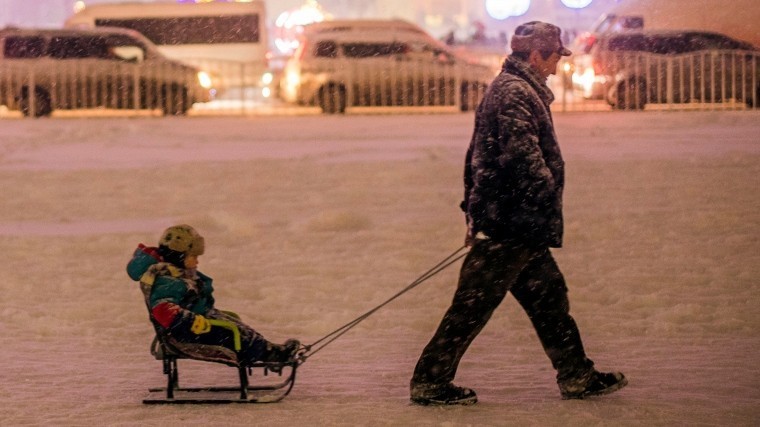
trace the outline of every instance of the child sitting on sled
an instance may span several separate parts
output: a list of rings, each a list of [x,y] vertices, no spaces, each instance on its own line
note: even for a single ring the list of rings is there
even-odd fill
[[[300,346],[299,341],[291,339],[281,345],[270,342],[232,313],[219,310],[214,307],[212,279],[197,270],[199,256],[204,253],[204,238],[192,227],[184,224],[170,227],[163,232],[157,247],[139,246],[127,266],[129,276],[140,283],[152,321],[158,333],[170,339],[183,351],[189,353],[206,351],[210,348],[225,347],[241,365],[249,365],[255,362],[288,363],[294,361]]]

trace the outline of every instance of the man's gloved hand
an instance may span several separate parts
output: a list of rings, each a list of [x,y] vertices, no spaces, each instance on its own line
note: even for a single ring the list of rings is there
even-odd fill
[[[202,315],[196,314],[192,325],[190,329],[193,333],[198,335],[210,332],[211,328],[211,325],[206,318]]]
[[[472,246],[474,242],[474,237],[470,229],[469,228],[466,234],[464,244],[468,247],[472,247]]]

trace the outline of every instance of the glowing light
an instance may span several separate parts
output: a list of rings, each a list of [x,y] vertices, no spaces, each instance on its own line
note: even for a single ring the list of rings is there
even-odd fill
[[[530,0],[486,0],[485,4],[487,13],[494,19],[502,20],[511,17],[521,16],[527,12],[530,6]]]
[[[561,0],[564,5],[570,8],[573,8],[578,9],[587,7],[592,1],[593,0]]]
[[[198,80],[199,80],[199,84],[204,88],[209,89],[212,87],[212,82],[211,78],[209,74],[203,71],[199,71],[197,74]]]
[[[73,6],[73,9],[74,13],[78,13],[85,9],[86,5],[85,6],[85,2],[80,0],[81,1],[76,1]]]
[[[325,13],[320,5],[314,0],[309,0],[299,8],[281,13],[275,21],[275,28],[276,36],[274,42],[276,48],[282,53],[289,54],[296,50],[299,44],[298,37],[302,31],[303,26],[316,22],[320,22],[330,18],[330,15]]]

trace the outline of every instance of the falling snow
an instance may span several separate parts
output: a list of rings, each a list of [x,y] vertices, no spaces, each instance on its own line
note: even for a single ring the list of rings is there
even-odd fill
[[[146,407],[140,403],[149,388],[164,385],[161,364],[150,356],[151,329],[139,289],[126,275],[124,267],[137,243],[154,244],[163,228],[179,221],[193,224],[207,239],[200,269],[215,278],[217,306],[235,311],[274,342],[294,337],[310,343],[388,298],[462,244],[464,227],[460,210],[462,165],[472,126],[472,114],[326,117],[3,119],[0,161],[3,200],[0,206],[0,251],[4,257],[0,322],[4,342],[0,354],[3,365],[0,414],[4,425],[626,425],[755,425],[760,417],[760,318],[757,307],[760,296],[760,143],[760,113],[724,112],[564,113],[554,118],[567,165],[565,248],[554,252],[568,282],[573,313],[580,326],[587,351],[600,369],[619,369],[630,378],[630,386],[612,396],[584,401],[561,401],[550,366],[525,315],[511,298],[505,301],[463,359],[456,382],[477,390],[481,403],[467,408],[422,408],[408,405],[408,380],[420,351],[432,334],[453,293],[458,271],[450,268],[383,309],[307,361],[290,396],[279,404],[259,406]],[[180,363],[183,384],[236,383],[235,371],[222,365]]]

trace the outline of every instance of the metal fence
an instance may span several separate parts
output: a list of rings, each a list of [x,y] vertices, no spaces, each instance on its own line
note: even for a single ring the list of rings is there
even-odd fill
[[[365,65],[354,62],[335,63],[333,69],[314,74],[310,81],[303,72],[302,88],[311,92],[311,97],[301,105],[281,101],[280,87],[287,91],[287,77],[281,73],[260,74],[261,64],[197,60],[193,65],[209,74],[213,87],[213,98],[207,98],[195,72],[179,66],[164,66],[148,72],[129,62],[105,64],[97,60],[74,61],[68,65],[52,62],[31,66],[27,63],[0,60],[0,117],[55,115],[145,114],[236,115],[269,114],[318,114],[322,112],[387,112],[472,110],[483,95],[486,84],[464,71],[412,61],[396,61],[391,66]],[[598,58],[579,57],[560,65],[556,76],[551,76],[548,82],[555,94],[554,111],[587,111],[671,109],[707,110],[728,109],[757,109],[760,102],[760,53],[753,51],[710,51],[678,56],[645,54],[611,54]],[[330,85],[323,84],[326,73],[335,77]]]
[[[321,58],[302,65],[300,70],[287,69],[282,84],[282,97],[299,105],[316,106],[326,113],[340,113],[363,107],[376,108],[403,107],[440,108],[447,110],[469,111],[475,108],[495,73],[485,67],[477,65],[463,66],[447,56],[432,59],[428,56],[416,57],[409,55],[364,58],[360,60]]]
[[[119,110],[126,111],[151,110],[173,115],[186,113],[195,103],[210,102],[209,92],[201,86],[197,70],[180,64],[166,63],[143,67],[137,61],[109,60],[87,58],[80,60],[62,60],[46,57],[39,59],[0,60],[0,102],[7,110],[34,117],[47,116],[58,110]]]
[[[564,64],[559,75],[562,81],[559,99],[572,99],[563,106],[565,110],[581,109],[596,102],[620,110],[669,109],[738,109],[757,108],[760,100],[760,55],[757,51],[717,50],[678,55],[661,55],[645,53],[612,52],[596,55],[581,55]]]

